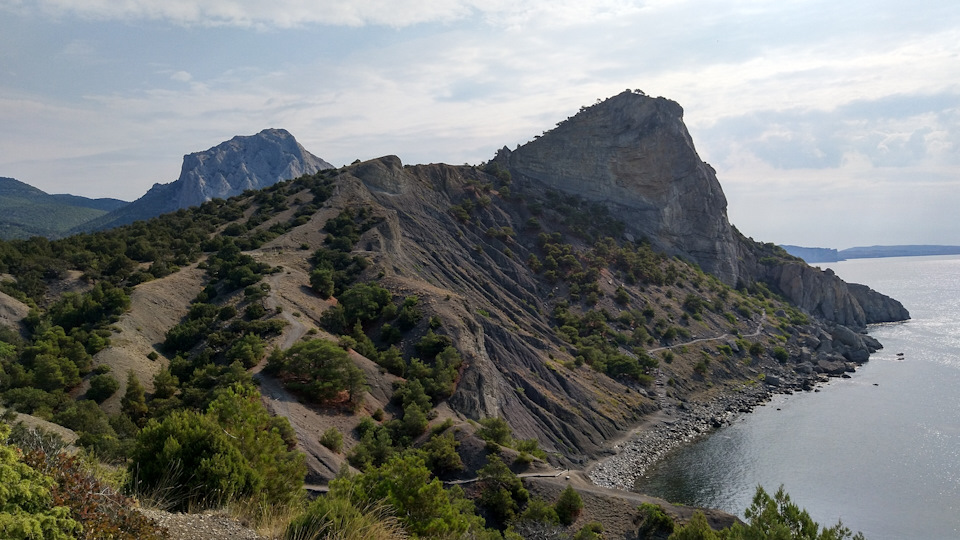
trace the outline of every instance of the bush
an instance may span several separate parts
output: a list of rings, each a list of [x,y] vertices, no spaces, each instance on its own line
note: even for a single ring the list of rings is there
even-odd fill
[[[664,512],[662,507],[658,505],[649,503],[642,503],[638,508],[640,514],[643,520],[641,530],[648,536],[656,534],[668,534],[674,532],[675,524],[673,519]]]
[[[478,475],[481,492],[479,502],[496,521],[505,525],[513,521],[516,517],[521,507],[526,504],[529,498],[529,494],[523,486],[521,481],[497,455],[489,455],[488,464],[478,470]]]
[[[357,540],[378,540],[404,537],[402,526],[395,516],[391,515],[390,508],[382,503],[365,504],[367,503],[354,504],[349,498],[341,496],[321,496],[312,502],[305,511],[293,519],[286,528],[283,536],[284,540],[308,540],[330,538]]]
[[[348,499],[357,507],[364,508],[381,501],[391,507],[408,534],[413,537],[469,538],[475,536],[468,533],[482,530],[479,520],[472,512],[472,504],[463,497],[462,490],[455,488],[447,490],[439,480],[431,477],[423,459],[416,451],[390,457],[381,467],[370,469],[355,477],[341,477],[331,481],[328,497]]]
[[[309,278],[311,287],[321,298],[326,299],[330,298],[334,292],[333,270],[326,268],[317,268],[311,272]]]
[[[511,429],[505,420],[499,417],[491,417],[479,420],[481,427],[476,431],[476,435],[483,440],[503,446],[510,446],[513,442]]]
[[[582,499],[578,492],[574,490],[571,486],[567,486],[561,494],[554,506],[561,524],[568,526],[575,522],[582,510],[583,506]]]
[[[674,530],[667,540],[719,540],[721,537],[714,531],[710,527],[702,511],[696,510],[687,524]],[[786,540],[790,537],[768,536],[764,534],[755,538],[783,538]]]
[[[789,354],[784,347],[778,346],[773,349],[772,356],[776,359],[782,363],[787,361],[789,358]]]
[[[90,540],[106,538],[117,540],[157,540],[168,537],[156,523],[139,512],[134,501],[123,496],[99,480],[84,465],[77,456],[69,456],[65,454],[47,454],[41,451],[32,451],[25,456],[24,461],[37,470],[53,478],[55,484],[51,490],[54,501],[70,510],[70,516],[80,524],[82,532],[77,538]]]
[[[272,428],[272,421],[254,388],[237,384],[222,392],[203,414],[190,410],[176,411],[162,421],[152,420],[138,435],[132,454],[129,473],[131,486],[136,493],[162,496],[175,511],[219,506],[233,501],[254,500],[261,511],[267,511],[271,506],[288,504],[300,496],[306,471],[302,455],[289,450],[279,431]]]
[[[736,523],[729,529],[724,537],[730,540],[751,540],[755,538],[775,538],[787,540],[841,540],[849,538],[856,540],[864,540],[862,533],[854,534],[839,522],[834,526],[820,528],[819,524],[813,521],[807,511],[799,508],[789,497],[781,486],[773,497],[769,496],[762,487],[758,486],[751,504],[743,513],[749,522],[746,526]],[[708,536],[697,537],[689,536],[676,536],[677,540],[685,540],[689,538],[711,538]]]
[[[0,534],[3,538],[20,539],[40,538],[56,540],[68,540],[80,531],[80,525],[70,515],[70,510],[64,506],[55,506],[50,491],[55,485],[54,479],[25,463],[19,450],[6,444],[9,428],[6,424],[0,423],[0,483],[3,487],[0,491]]]
[[[93,376],[90,380],[90,387],[86,393],[86,397],[93,400],[97,403],[102,403],[116,392],[119,388],[119,383],[111,374],[101,374]]]
[[[520,516],[518,521],[533,521],[542,523],[559,524],[560,522],[556,511],[552,505],[539,498],[532,498],[529,502],[526,508]]]
[[[319,440],[321,444],[336,453],[341,453],[343,446],[343,435],[336,427],[331,427],[324,431]]]
[[[434,435],[422,448],[427,465],[434,474],[440,476],[462,470],[464,467],[463,461],[457,451],[459,443],[450,432],[446,434]]]
[[[268,365],[270,370],[279,374],[289,388],[304,392],[310,398],[323,402],[333,401],[339,398],[342,392],[346,392],[348,400],[352,403],[357,403],[366,386],[364,374],[349,358],[346,351],[329,341],[322,339],[316,339],[298,343],[286,351],[271,355]]]
[[[601,523],[593,521],[586,524],[574,535],[573,540],[600,540],[603,538],[602,534],[604,529]]]

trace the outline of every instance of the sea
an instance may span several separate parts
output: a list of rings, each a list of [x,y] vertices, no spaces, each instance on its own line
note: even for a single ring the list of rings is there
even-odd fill
[[[759,484],[771,495],[782,485],[794,501],[820,523],[832,525],[839,520],[855,532],[862,531],[868,540],[960,540],[960,255],[849,260],[827,265],[846,281],[865,284],[902,302],[912,315],[911,321],[871,326],[867,331],[885,346],[848,379],[832,379],[817,391],[782,395],[707,436],[668,455],[636,483],[635,490],[677,503],[721,509],[743,517]]]

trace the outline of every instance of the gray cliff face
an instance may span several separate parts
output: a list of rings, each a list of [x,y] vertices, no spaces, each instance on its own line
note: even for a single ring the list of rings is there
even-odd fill
[[[864,312],[868,324],[887,322],[893,322],[906,320],[910,318],[909,313],[900,302],[860,284],[848,283],[848,290],[861,306]]]
[[[762,281],[806,312],[818,318],[861,331],[869,324],[907,320],[911,316],[900,302],[863,285],[844,282],[831,269],[823,270],[811,266],[798,259],[789,261],[763,262],[757,260],[758,249],[764,248],[750,239],[740,237],[740,265],[742,282]]]
[[[813,268],[798,260],[779,260],[774,264],[761,264],[767,247],[742,236],[730,225],[726,213],[726,200],[713,169],[698,156],[682,120],[683,109],[675,102],[627,91],[581,111],[541,137],[512,151],[503,148],[494,161],[510,170],[517,182],[532,181],[606,205],[626,223],[630,233],[647,238],[656,246],[670,253],[683,255],[730,285],[764,281],[808,313],[825,320],[862,331],[870,323],[909,319],[909,315],[899,302],[866,287],[848,285],[835,275]]]
[[[258,190],[280,182],[333,167],[328,163],[305,150],[290,133],[282,129],[266,129],[253,136],[238,136],[205,151],[184,155],[180,177],[172,183],[155,185],[142,197],[122,208],[85,225],[77,230],[93,230],[110,228],[150,218],[180,209],[198,205],[214,198],[226,198],[237,195],[248,189]]]
[[[662,98],[653,98],[627,91],[580,112],[543,136],[513,151],[501,151],[498,161],[508,166],[512,173],[591,200],[609,204],[634,234],[647,237],[657,246],[671,253],[680,254],[694,261],[729,284],[735,284],[738,276],[736,246],[726,212],[726,200],[713,169],[698,157],[691,138],[682,121],[682,108],[675,102]]]
[[[179,208],[194,206],[215,198],[226,198],[237,195],[248,189],[258,190],[286,180],[333,167],[332,165],[306,151],[288,131],[281,129],[266,129],[253,136],[238,136],[206,151],[185,155],[182,170],[177,183],[181,184],[176,201]]]

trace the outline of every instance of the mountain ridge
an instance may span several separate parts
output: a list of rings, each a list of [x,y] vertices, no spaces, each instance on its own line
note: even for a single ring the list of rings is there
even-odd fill
[[[278,439],[276,447],[304,452],[308,481],[323,484],[343,470],[374,471],[405,451],[445,441],[462,465],[431,473],[444,480],[470,482],[497,456],[519,469],[580,468],[611,455],[634,428],[656,419],[675,443],[719,426],[774,392],[810,390],[825,379],[852,371],[881,345],[861,331],[870,321],[910,317],[897,301],[804,264],[777,247],[747,239],[726,221],[721,190],[711,167],[700,161],[673,103],[628,92],[599,103],[561,130],[480,166],[406,165],[394,155],[327,170],[96,234],[47,243],[10,242],[0,252],[0,269],[14,277],[0,284],[6,293],[39,306],[24,322],[30,344],[7,348],[25,353],[0,357],[0,368],[17,376],[0,380],[12,408],[59,418],[84,432],[77,415],[63,414],[85,403],[89,418],[102,408],[72,398],[97,395],[94,378],[131,371],[143,379],[142,408],[122,404],[133,385],[120,382],[101,407],[119,415],[99,423],[81,440],[116,459],[129,460],[123,448],[144,444],[136,425],[175,427],[169,418],[197,419],[227,448],[247,440],[246,426],[208,413],[212,400],[261,412],[262,435]],[[173,443],[134,456],[130,469],[156,460],[177,451]],[[644,517],[632,513],[609,529],[611,535],[632,536]],[[34,355],[51,340],[72,353],[51,363]],[[562,148],[584,145],[575,159],[552,159]],[[691,511],[662,502],[665,513],[686,518]],[[493,438],[489,433],[499,420],[507,433]],[[320,352],[322,361],[306,361],[309,348]],[[631,162],[650,175],[628,171]],[[263,467],[283,459],[260,459]],[[654,209],[663,200],[669,213]]]
[[[809,263],[826,262],[837,262],[849,259],[899,257],[945,255],[953,255],[960,254],[960,246],[921,244],[911,244],[907,245],[887,245],[857,246],[840,250],[832,248],[812,248],[790,245],[781,245],[787,252],[804,260]]]
[[[33,186],[12,178],[0,177],[0,238],[8,239],[41,236],[55,238],[64,236],[75,226],[124,206],[127,202],[109,198],[90,199],[85,197],[63,194],[49,194]]]
[[[146,194],[124,207],[75,228],[73,232],[80,232],[110,228],[146,219],[187,207],[196,206],[214,198],[226,198],[237,195],[246,190],[261,189],[282,181],[334,167],[304,149],[289,132],[283,129],[267,128],[252,136],[236,136],[204,151],[184,155],[180,176],[176,181],[165,184],[156,183]]]

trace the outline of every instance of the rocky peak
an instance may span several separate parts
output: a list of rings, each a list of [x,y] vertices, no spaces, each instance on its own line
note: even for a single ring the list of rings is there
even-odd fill
[[[866,324],[910,318],[901,303],[863,286],[850,287],[837,277],[808,266],[800,261],[784,261],[773,265],[761,264],[763,246],[739,234],[729,223],[726,212],[726,201],[714,169],[700,159],[682,119],[684,109],[677,103],[661,97],[654,98],[629,90],[588,107],[582,107],[579,113],[563,121],[542,136],[512,151],[503,147],[493,161],[509,169],[517,182],[534,182],[605,204],[626,223],[628,232],[647,239],[667,253],[683,255],[731,286],[762,280],[809,313],[826,320],[862,330]]]
[[[155,185],[141,198],[120,209],[77,228],[74,232],[111,228],[197,205],[215,198],[226,198],[237,195],[249,189],[258,190],[280,182],[333,167],[332,165],[305,150],[288,131],[281,129],[266,129],[252,136],[237,136],[205,151],[184,155],[180,177],[172,183]]]
[[[266,129],[255,135],[249,136],[238,136],[205,151],[189,154],[184,157],[181,173],[177,183],[181,184],[177,199],[179,208],[197,205],[213,198],[225,198],[239,194],[248,189],[262,189],[278,182],[332,167],[332,165],[306,151],[289,132],[283,129]]]
[[[662,249],[691,259],[729,284],[736,284],[738,275],[736,243],[726,214],[726,201],[714,170],[700,159],[682,119],[683,111],[678,103],[662,98],[652,98],[636,92],[627,91],[591,106],[582,108],[578,114],[559,123],[555,129],[511,152],[502,150],[496,159],[522,179],[532,179],[554,188],[607,204],[624,220],[631,233],[645,237]]]

